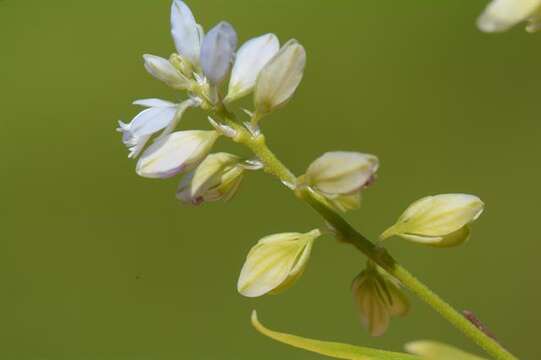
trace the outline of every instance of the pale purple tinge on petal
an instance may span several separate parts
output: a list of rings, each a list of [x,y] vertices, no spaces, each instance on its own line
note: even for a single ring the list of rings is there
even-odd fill
[[[179,173],[189,171],[196,167],[208,154],[219,135],[216,131],[207,131],[193,130],[191,131],[181,131],[173,133],[154,143],[146,149],[139,159],[136,167],[136,171],[140,176],[150,178],[165,178],[173,176]]]
[[[268,62],[279,50],[279,41],[276,35],[269,33],[246,41],[238,50],[231,74],[231,78],[229,82],[228,93],[225,101],[229,102],[244,96],[253,90],[258,76],[262,69]]]
[[[237,45],[237,35],[234,29],[229,23],[222,21],[208,32],[205,36],[201,48],[200,63],[204,74],[211,85],[217,85],[221,84],[227,75],[231,66]]]
[[[188,6],[182,0],[173,0],[171,8],[171,32],[177,51],[182,57],[184,59],[190,62],[193,66],[197,66],[199,63],[199,59],[201,43],[201,30]]]

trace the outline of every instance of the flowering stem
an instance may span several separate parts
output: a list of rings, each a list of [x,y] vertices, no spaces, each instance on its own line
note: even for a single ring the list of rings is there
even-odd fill
[[[264,170],[278,178],[289,187],[295,189],[295,195],[306,202],[326,220],[336,231],[340,239],[354,246],[370,259],[403,284],[407,288],[435,310],[444,318],[493,357],[498,360],[518,360],[492,338],[487,335],[449,304],[431,290],[397,262],[386,250],[370,241],[351,226],[342,216],[312,195],[312,191],[308,188],[295,188],[296,177],[274,154],[268,147],[262,134],[253,135],[237,122],[229,119],[227,115],[222,113],[223,118],[226,123],[237,131],[235,141],[249,148],[261,161],[264,165]]]

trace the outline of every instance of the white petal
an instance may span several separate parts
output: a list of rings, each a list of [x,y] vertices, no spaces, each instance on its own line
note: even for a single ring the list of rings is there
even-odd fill
[[[479,29],[485,32],[499,32],[507,30],[514,25],[522,21],[526,20],[535,13],[535,12],[541,5],[541,0],[493,0],[487,7],[478,20],[478,25]]]
[[[193,65],[197,65],[199,61],[200,46],[201,42],[200,35],[200,31],[192,13],[188,6],[182,0],[174,0],[171,9],[171,31],[176,48],[179,54]]]
[[[150,135],[166,127],[174,118],[176,111],[176,107],[152,107],[144,110],[134,117],[134,119],[127,126],[125,130],[130,136],[135,138],[147,135]]]
[[[175,103],[160,99],[154,98],[150,98],[148,99],[140,99],[133,102],[134,105],[138,105],[146,107],[174,107],[178,105]]]
[[[145,68],[152,76],[161,81],[165,83],[175,89],[188,89],[191,85],[190,81],[183,75],[166,59],[154,55],[146,54],[143,55]]]
[[[219,85],[225,78],[230,68],[237,45],[237,35],[234,29],[229,23],[222,21],[208,32],[205,37],[201,46],[200,62],[203,72],[211,85]]]
[[[176,108],[176,112],[171,122],[166,126],[164,130],[156,140],[157,141],[172,133],[178,125],[185,111],[190,107],[194,107],[199,105],[199,101],[195,99],[191,98],[186,100],[179,104]]]
[[[176,132],[154,143],[146,149],[138,161],[136,170],[139,175],[143,177],[154,178],[167,178],[183,171],[189,171],[196,167],[204,158],[208,154],[214,143],[219,135],[216,131],[204,131],[195,130]]]
[[[306,62],[306,54],[304,48],[295,40],[289,40],[278,52],[262,69],[257,79],[255,89],[255,102],[256,112],[262,114],[270,112],[279,107],[289,100],[302,80],[304,70]]]
[[[279,50],[279,41],[275,34],[267,34],[249,40],[241,46],[237,53],[235,62],[232,71],[228,92],[228,101],[232,101],[245,95],[251,91],[255,85],[257,77],[262,69],[268,62]]]

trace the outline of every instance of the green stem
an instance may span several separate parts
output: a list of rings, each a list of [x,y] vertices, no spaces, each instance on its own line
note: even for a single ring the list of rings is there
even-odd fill
[[[327,221],[337,232],[342,240],[349,243],[357,248],[370,259],[398,280],[407,288],[435,310],[443,317],[497,360],[519,360],[482,331],[410,273],[403,267],[383,248],[374,244],[353,228],[341,215],[321,202],[312,195],[312,190],[305,187],[295,189],[296,195],[305,201]],[[253,135],[243,127],[236,122],[225,118],[225,121],[237,131],[236,141],[248,147],[263,163],[265,171],[279,178],[282,182],[290,187],[294,186],[296,182],[296,177],[274,154],[267,146],[263,135]]]

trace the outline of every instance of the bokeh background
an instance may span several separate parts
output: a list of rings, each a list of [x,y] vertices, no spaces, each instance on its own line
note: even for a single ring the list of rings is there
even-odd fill
[[[431,338],[476,351],[473,345],[425,305],[414,299],[412,315],[394,321],[384,338],[371,338],[360,326],[351,301],[350,282],[364,264],[364,258],[352,248],[325,237],[318,240],[307,271],[297,285],[282,295],[252,300],[237,295],[235,282],[247,251],[261,236],[280,231],[304,231],[320,225],[320,219],[274,180],[261,173],[250,174],[234,201],[189,208],[179,205],[174,196],[178,179],[160,181],[138,178],[115,129],[117,119],[129,120],[138,110],[130,101],[145,97],[181,98],[143,71],[141,54],[149,53],[167,56],[174,50],[169,33],[169,1],[129,0],[76,2],[65,0],[4,0],[0,2],[1,187],[0,296],[0,358],[30,360],[311,359],[322,358],[273,342],[255,332],[248,323],[251,309],[257,309],[263,322],[273,328],[311,337],[398,350],[409,340]],[[487,204],[486,212],[475,226],[472,241],[459,248],[447,250],[424,248],[394,238],[387,244],[393,254],[407,267],[457,307],[474,311],[521,360],[541,358],[537,335],[541,321],[539,276],[540,130],[539,66],[541,59],[541,35],[527,35],[520,26],[503,35],[482,35],[473,24],[486,1],[414,1],[192,0],[189,5],[206,29],[224,18],[234,24],[242,41],[265,32],[275,32],[283,41],[294,36],[306,46],[309,61],[303,82],[291,104],[263,122],[271,148],[299,175],[316,156],[333,149],[356,150],[377,154],[382,162],[378,183],[366,192],[363,208],[346,217],[369,237],[376,237],[414,199],[433,193],[465,192],[479,195]],[[202,113],[194,109],[186,117],[183,128],[209,128]],[[218,148],[239,152],[244,151],[221,140]]]

